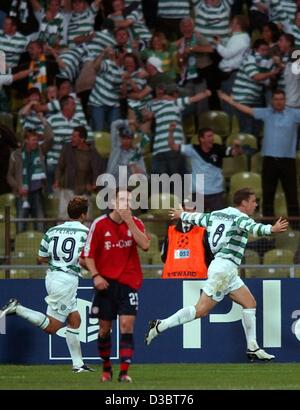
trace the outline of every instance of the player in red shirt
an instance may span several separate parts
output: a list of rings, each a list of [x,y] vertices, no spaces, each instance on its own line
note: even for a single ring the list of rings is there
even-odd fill
[[[91,273],[95,288],[91,312],[91,317],[99,318],[99,327],[98,346],[99,354],[103,362],[102,382],[112,381],[112,368],[110,359],[111,349],[111,334],[112,322],[119,314],[120,331],[121,335],[120,342],[120,373],[117,381],[124,382],[133,381],[127,373],[132,359],[134,347],[133,330],[138,307],[138,291],[142,283],[142,274],[140,262],[137,250],[137,245],[145,251],[149,249],[149,238],[145,231],[142,221],[131,214],[130,205],[131,193],[125,189],[117,190],[115,206],[111,213],[100,217],[93,222],[82,254],[83,262]]]

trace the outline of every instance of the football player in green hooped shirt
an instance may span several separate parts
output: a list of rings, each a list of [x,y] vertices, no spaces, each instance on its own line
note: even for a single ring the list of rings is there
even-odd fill
[[[272,360],[275,356],[267,353],[259,347],[256,338],[256,302],[253,296],[238,274],[238,268],[241,263],[245,248],[248,241],[248,235],[259,236],[270,235],[274,233],[285,232],[288,228],[288,222],[280,217],[274,225],[268,225],[257,223],[251,218],[257,206],[256,197],[254,191],[248,188],[244,188],[235,192],[233,198],[234,207],[230,207],[210,213],[189,213],[174,209],[169,213],[172,219],[180,219],[194,225],[198,225],[206,228],[208,232],[210,248],[214,255],[214,259],[209,266],[208,273],[208,278],[205,282],[201,296],[195,306],[185,307],[166,319],[160,320],[152,320],[145,339],[147,346],[160,333],[168,329],[205,316],[227,295],[235,302],[242,306],[242,322],[247,341],[247,356],[252,360]]]

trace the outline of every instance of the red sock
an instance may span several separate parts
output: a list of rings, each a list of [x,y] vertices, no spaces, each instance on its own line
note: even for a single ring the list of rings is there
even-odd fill
[[[120,374],[126,374],[131,363],[134,350],[134,345],[133,334],[127,333],[121,335],[120,344]]]
[[[112,367],[111,364],[110,358],[111,352],[111,339],[110,335],[104,338],[99,336],[98,337],[98,349],[100,358],[103,360],[103,371],[106,372],[111,372]]]

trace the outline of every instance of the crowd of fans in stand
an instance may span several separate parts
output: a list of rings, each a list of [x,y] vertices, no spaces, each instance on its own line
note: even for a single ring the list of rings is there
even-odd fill
[[[0,50],[5,57],[5,71],[0,74],[0,112],[14,112],[15,128],[19,146],[15,151],[16,143],[9,131],[1,128],[1,144],[12,146],[7,173],[7,181],[17,200],[17,214],[21,217],[31,216],[44,217],[42,199],[45,192],[59,192],[60,204],[59,216],[64,217],[65,205],[74,194],[90,196],[96,189],[96,177],[106,171],[118,176],[118,165],[128,166],[128,175],[135,173],[183,174],[187,171],[186,156],[191,158],[192,173],[201,172],[207,177],[204,193],[210,210],[225,205],[220,198],[223,194],[222,159],[226,156],[234,156],[240,153],[237,143],[227,150],[213,143],[213,136],[210,129],[202,129],[199,135],[199,146],[188,145],[183,126],[184,121],[192,118],[197,130],[203,128],[198,120],[200,114],[208,110],[222,110],[238,117],[240,131],[259,137],[262,119],[266,123],[270,115],[276,114],[278,137],[283,143],[273,143],[270,129],[265,131],[263,147],[263,186],[270,201],[275,194],[274,181],[281,180],[290,216],[299,216],[295,160],[297,144],[297,125],[300,120],[300,76],[293,73],[292,66],[296,59],[293,51],[300,47],[300,1],[286,0],[145,0],[93,0],[15,0],[0,2]],[[112,148],[108,163],[100,157],[94,145],[94,134],[103,131],[111,132]],[[142,149],[149,144],[152,154],[152,166],[146,170]],[[255,109],[271,106],[269,114]],[[134,144],[136,132],[140,135],[139,145]],[[283,97],[280,107],[273,101]],[[266,213],[271,216],[273,208],[265,208]],[[269,170],[276,168],[276,179]]]

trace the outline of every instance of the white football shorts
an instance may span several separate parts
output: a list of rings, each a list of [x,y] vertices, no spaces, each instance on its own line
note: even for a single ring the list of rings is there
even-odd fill
[[[226,295],[240,288],[245,285],[241,278],[239,277],[238,273],[238,269],[236,265],[231,261],[220,257],[216,257],[210,264],[208,270],[208,278],[204,284],[203,291],[215,301],[220,302],[224,297]]]
[[[45,282],[46,288],[48,295],[45,300],[48,305],[47,311],[47,315],[53,317],[59,321],[64,323],[71,312],[77,311],[77,301],[78,277],[72,274],[58,271],[48,271]]]

